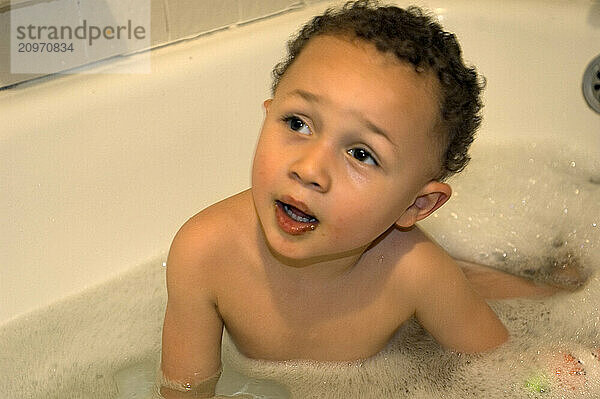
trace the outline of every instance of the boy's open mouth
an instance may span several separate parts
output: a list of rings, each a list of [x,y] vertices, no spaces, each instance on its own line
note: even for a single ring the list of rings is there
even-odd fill
[[[286,232],[293,235],[301,234],[313,230],[317,227],[319,220],[312,215],[306,213],[291,205],[276,199],[275,204],[277,221],[280,227]]]

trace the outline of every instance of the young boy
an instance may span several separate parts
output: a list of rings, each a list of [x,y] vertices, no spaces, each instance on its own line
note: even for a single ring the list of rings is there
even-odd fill
[[[480,122],[480,81],[475,71],[464,66],[457,40],[419,10],[382,7],[361,0],[314,18],[289,45],[289,58],[274,69],[273,97],[263,102],[266,113],[254,159],[251,188],[207,208],[189,220],[176,235],[169,254],[167,272],[168,302],[163,329],[162,370],[165,380],[177,381],[190,395],[199,386],[211,396],[220,370],[220,343],[224,326],[244,356],[269,360],[309,359],[319,361],[347,361],[370,357],[383,349],[403,322],[413,316],[447,349],[463,352],[487,351],[505,342],[508,332],[480,295],[471,286],[458,264],[415,225],[449,200],[452,188],[443,179],[463,168],[468,160],[467,149]],[[174,383],[165,383],[161,391],[165,398],[186,397]]]

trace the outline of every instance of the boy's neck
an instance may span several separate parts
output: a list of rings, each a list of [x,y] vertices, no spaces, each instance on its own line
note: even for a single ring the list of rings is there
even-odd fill
[[[264,267],[269,269],[272,273],[276,273],[278,277],[301,284],[302,282],[320,284],[339,281],[352,272],[361,261],[390,233],[396,228],[392,225],[388,230],[371,243],[362,247],[344,253],[340,253],[327,256],[309,258],[300,260],[285,257],[271,249],[262,230],[259,223],[257,223],[257,232],[256,236]]]
[[[268,262],[271,267],[275,268],[280,276],[286,278],[299,282],[303,281],[317,283],[322,283],[336,281],[352,272],[361,259],[367,247],[363,247],[350,252],[323,257],[317,257],[301,260],[286,258],[274,252],[269,249],[270,258],[271,262]]]
[[[259,223],[257,223],[257,232],[256,236],[258,246],[264,266],[281,278],[292,281],[303,282],[324,283],[338,280],[351,272],[360,261],[366,250],[370,247],[369,245],[346,252],[332,255],[302,259],[294,259],[283,256],[270,248]]]

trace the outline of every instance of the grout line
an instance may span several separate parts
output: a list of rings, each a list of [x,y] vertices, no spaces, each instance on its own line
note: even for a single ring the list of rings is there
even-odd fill
[[[271,12],[271,13],[256,17],[247,20],[241,21],[241,20],[232,25],[238,26],[242,26],[265,19],[291,12],[301,9],[305,8],[306,3],[302,1],[291,4],[287,7],[283,9]]]
[[[41,3],[50,3],[56,0],[26,0],[18,3],[13,0],[11,1],[10,1],[6,4],[0,6],[0,13],[3,13],[9,11],[13,9],[18,9],[27,7]]]
[[[167,33],[167,41],[171,41],[172,40],[171,31],[171,16],[170,14],[168,0],[162,0],[161,3],[162,3],[163,13],[165,20],[166,29]]]

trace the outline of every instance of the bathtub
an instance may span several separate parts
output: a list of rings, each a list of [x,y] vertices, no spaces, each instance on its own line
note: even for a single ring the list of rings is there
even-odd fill
[[[2,117],[0,182],[2,222],[0,289],[0,368],[5,376],[0,383],[0,397],[19,391],[23,397],[114,397],[119,392],[110,372],[151,358],[158,353],[165,298],[164,263],[170,241],[181,223],[204,207],[249,187],[252,156],[263,115],[262,101],[269,97],[270,69],[283,56],[286,39],[299,25],[324,9],[328,3],[318,3],[293,12],[151,50],[151,74],[114,74],[120,63],[136,63],[136,55],[97,64],[93,74],[53,76],[0,91],[0,113]],[[600,116],[587,105],[582,94],[582,76],[589,62],[600,53],[600,3],[596,1],[426,1],[416,2],[435,12],[446,29],[458,34],[466,60],[486,76],[484,123],[474,146],[472,168],[477,171],[477,154],[487,154],[484,149],[510,142],[560,148],[568,161],[583,165],[590,181],[600,182]],[[438,237],[447,247],[453,247],[452,237]]]

